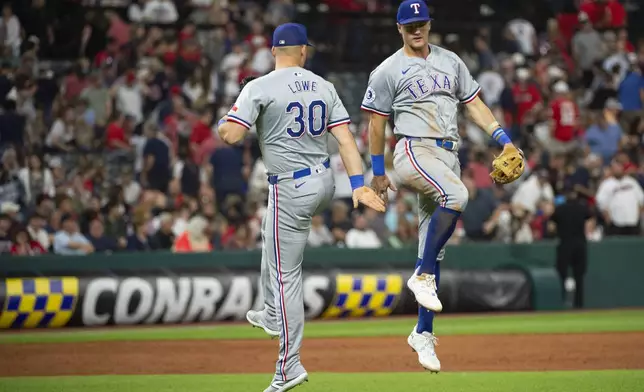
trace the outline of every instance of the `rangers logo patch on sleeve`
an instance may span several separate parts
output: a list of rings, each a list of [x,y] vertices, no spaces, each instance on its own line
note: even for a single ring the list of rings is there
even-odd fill
[[[233,105],[233,108],[232,106],[231,111],[236,112],[238,109],[239,108],[235,105]]]
[[[364,101],[367,103],[371,103],[375,101],[376,95],[374,90],[370,87],[368,87],[365,94]]]

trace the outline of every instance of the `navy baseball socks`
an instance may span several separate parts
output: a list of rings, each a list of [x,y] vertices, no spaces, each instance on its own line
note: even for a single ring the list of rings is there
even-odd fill
[[[413,292],[415,299],[421,307],[434,312],[442,312],[443,306],[437,295],[437,287],[436,276],[438,255],[454,231],[460,214],[459,211],[454,210],[443,207],[437,207],[430,219],[427,231],[427,235],[420,264],[407,282],[408,288]]]
[[[416,275],[426,274],[435,275],[436,273],[437,258],[440,251],[445,245],[455,230],[457,222],[460,216],[461,212],[447,208],[438,206],[431,217],[429,225],[422,259],[420,265],[416,269]]]
[[[435,315],[433,311],[427,309],[419,305],[418,310],[418,320],[416,330],[417,333],[421,333],[426,332],[433,333],[433,323]],[[440,262],[436,262],[435,267],[435,282],[438,290],[440,278]],[[419,258],[417,261],[416,268],[420,266],[422,259]]]

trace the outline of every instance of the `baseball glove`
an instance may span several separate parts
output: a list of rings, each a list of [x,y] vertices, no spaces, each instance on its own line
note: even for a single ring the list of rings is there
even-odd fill
[[[248,76],[244,78],[243,78],[240,84],[240,90],[244,88],[246,84],[247,84],[251,81],[257,78],[256,76]]]
[[[525,161],[523,152],[515,147],[511,147],[503,150],[503,151],[499,156],[494,159],[492,164],[493,169],[490,175],[496,184],[508,184],[518,179],[523,173],[525,169]]]

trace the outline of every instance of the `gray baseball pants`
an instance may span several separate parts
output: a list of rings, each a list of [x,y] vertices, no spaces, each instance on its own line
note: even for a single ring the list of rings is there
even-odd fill
[[[274,381],[285,381],[294,379],[306,371],[300,361],[300,350],[302,343],[305,317],[303,300],[302,273],[303,254],[310,231],[312,217],[327,208],[332,199],[335,189],[333,172],[322,166],[315,166],[309,176],[297,179],[287,178],[270,185],[268,207],[263,221],[262,232],[263,245],[261,271],[261,280],[265,303],[264,314],[266,325],[271,329],[280,331],[280,345]]]

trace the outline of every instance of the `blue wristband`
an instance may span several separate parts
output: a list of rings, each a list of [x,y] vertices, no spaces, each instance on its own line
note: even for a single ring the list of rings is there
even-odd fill
[[[222,120],[221,118],[218,122],[218,127],[227,122],[226,121],[223,117]]]
[[[372,168],[374,176],[381,176],[385,175],[384,155],[371,155],[372,164]]]
[[[349,177],[350,183],[353,191],[354,190],[364,186],[364,176],[362,175],[354,175]]]
[[[511,143],[511,140],[507,135],[502,128],[498,128],[493,132],[492,137],[494,139],[501,145],[504,146],[509,143]]]

